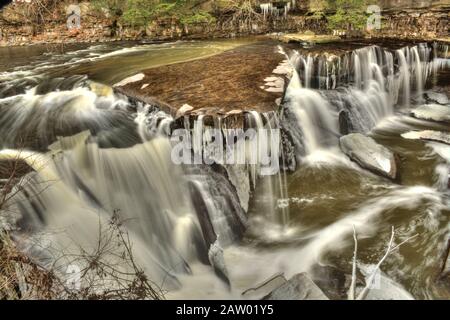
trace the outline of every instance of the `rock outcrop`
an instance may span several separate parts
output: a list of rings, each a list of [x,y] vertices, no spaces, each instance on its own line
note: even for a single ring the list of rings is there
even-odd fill
[[[395,154],[385,147],[377,143],[371,138],[358,133],[353,133],[340,138],[340,145],[341,149],[349,158],[357,163],[362,167],[368,170],[391,179],[396,179],[397,175],[397,166]]]
[[[262,41],[247,45],[207,58],[148,69],[139,74],[129,78],[116,85],[115,90],[128,96],[153,105],[159,105],[161,109],[170,114],[175,118],[187,115],[221,116],[225,118],[242,118],[244,112],[248,111],[267,112],[278,110],[278,103],[282,98],[285,84],[288,80],[286,75],[275,72],[280,64],[287,58],[278,52],[277,43],[272,41]]]
[[[294,276],[288,281],[279,287],[262,299],[266,300],[329,300],[328,298],[321,290],[309,277],[306,273],[301,273]]]
[[[442,105],[449,104],[450,102],[446,94],[430,91],[428,92],[426,92],[425,95],[428,101],[440,104]]]
[[[437,104],[428,104],[419,107],[411,111],[411,115],[416,118],[420,119],[427,120],[442,122],[450,122],[450,106],[448,106]]]
[[[412,131],[402,134],[401,136],[406,139],[419,140],[423,140],[434,141],[443,143],[448,144],[450,144],[450,133],[437,131],[429,130],[426,130],[422,131]]]

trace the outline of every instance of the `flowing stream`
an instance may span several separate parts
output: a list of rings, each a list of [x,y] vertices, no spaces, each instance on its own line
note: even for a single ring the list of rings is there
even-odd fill
[[[385,252],[392,226],[396,229],[396,243],[412,238],[390,255],[381,268],[382,272],[416,299],[450,298],[450,287],[437,281],[450,229],[450,193],[448,187],[450,164],[450,146],[442,143],[403,139],[402,133],[417,130],[450,131],[449,123],[420,120],[410,116],[410,111],[424,103],[427,91],[449,93],[448,48],[431,44],[349,44],[343,54],[323,54],[298,50],[292,44],[283,48],[293,75],[287,87],[279,112],[259,113],[254,111],[246,112],[244,124],[257,132],[258,153],[270,152],[282,164],[288,161],[295,164],[293,172],[282,170],[269,175],[262,174],[263,162],[251,162],[253,154],[245,154],[245,164],[207,165],[195,162],[191,165],[176,165],[171,158],[173,143],[169,138],[175,119],[162,111],[113,92],[112,85],[145,69],[209,56],[257,41],[251,38],[237,41],[199,41],[158,44],[123,43],[61,47],[0,48],[0,161],[20,158],[36,171],[27,174],[27,182],[7,204],[7,211],[0,213],[0,225],[16,230],[16,237],[30,255],[48,265],[54,262],[51,253],[96,247],[99,224],[106,223],[117,213],[124,220],[138,262],[155,282],[166,290],[168,298],[242,299],[242,292],[281,272],[288,278],[300,272],[307,272],[331,298],[346,298],[342,289],[329,284],[338,278],[351,276],[354,226],[359,238],[358,264],[362,267],[376,264]],[[350,131],[368,135],[397,154],[400,162],[398,180],[392,181],[364,170],[340,151],[339,138]],[[207,130],[212,127],[225,133],[228,128],[221,118],[210,120],[200,115],[193,125],[186,118],[183,126],[191,132],[194,145],[201,152],[206,149],[205,141],[213,141]],[[290,141],[292,152],[271,143],[275,136],[263,134],[264,129],[281,129]],[[220,261],[211,258],[210,250],[216,244],[224,255]],[[34,243],[42,237],[50,245],[38,249]],[[230,283],[216,274],[219,267]],[[269,41],[266,45],[273,46],[275,55],[278,43]],[[62,269],[68,261],[60,261]]]

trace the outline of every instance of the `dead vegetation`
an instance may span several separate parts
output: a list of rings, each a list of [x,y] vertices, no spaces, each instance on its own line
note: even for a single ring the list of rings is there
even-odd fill
[[[136,262],[129,234],[124,227],[124,221],[120,221],[119,212],[115,211],[107,223],[99,222],[98,231],[98,240],[95,247],[88,249],[78,246],[78,250],[67,252],[60,248],[47,248],[40,242],[46,240],[30,236],[29,242],[33,242],[35,248],[41,248],[43,255],[50,257],[51,262],[44,265],[39,261],[24,254],[14,239],[11,232],[5,231],[0,223],[0,300],[33,299],[112,300],[144,300],[148,299],[157,300],[164,298],[164,293],[156,284],[151,281],[144,271]],[[18,156],[12,160],[0,161],[0,218],[7,213],[9,209],[8,202],[19,194],[31,180],[26,179],[32,170],[23,159]],[[21,239],[28,236],[21,234]]]

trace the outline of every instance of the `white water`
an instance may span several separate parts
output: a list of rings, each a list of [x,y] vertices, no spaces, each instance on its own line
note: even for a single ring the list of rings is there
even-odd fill
[[[214,179],[207,179],[201,170],[186,176],[181,169],[170,164],[167,140],[157,136],[168,131],[172,118],[152,112],[150,106],[140,106],[137,110],[137,117],[126,120],[138,134],[144,144],[124,149],[99,149],[93,138],[88,135],[66,139],[59,145],[53,145],[51,156],[38,153],[22,152],[22,157],[40,171],[32,185],[27,189],[30,195],[20,194],[22,204],[11,203],[12,210],[23,214],[34,228],[49,235],[55,243],[75,252],[78,244],[90,249],[96,245],[99,222],[107,224],[113,210],[119,209],[122,217],[129,220],[125,225],[131,235],[138,260],[152,278],[159,281],[170,273],[172,281],[167,282],[169,288],[177,287],[176,277],[182,284],[181,291],[172,291],[170,297],[189,298],[240,298],[240,292],[274,274],[284,270],[287,277],[304,270],[309,270],[329,252],[336,251],[352,244],[351,233],[354,224],[362,236],[376,236],[375,232],[384,226],[377,221],[386,213],[399,206],[415,210],[424,200],[427,204],[425,222],[435,219],[442,205],[442,195],[427,187],[395,188],[384,197],[377,197],[366,202],[353,211],[322,229],[315,230],[307,235],[297,233],[303,228],[280,228],[279,224],[265,223],[262,233],[266,232],[267,239],[278,241],[299,239],[307,243],[291,249],[266,250],[239,246],[225,249],[233,288],[230,292],[213,273],[211,268],[201,263],[201,227],[185,182],[192,182],[206,206],[206,211],[221,244],[235,243],[238,238],[229,217],[236,214],[243,224],[245,217],[233,211],[238,199],[227,199],[227,186]],[[346,163],[335,150],[338,133],[337,114],[333,99],[314,90],[302,88],[296,69],[288,91],[298,118],[299,127],[306,132],[304,141],[309,151],[306,166],[326,159],[333,163]],[[39,111],[49,111],[38,116],[37,126],[39,134],[44,136],[50,126],[43,115],[56,114],[58,126],[63,127],[78,117],[86,121],[92,117],[96,125],[114,132],[117,124],[114,119],[105,123],[106,111],[114,113],[123,111],[122,105],[116,105],[116,97],[104,103],[99,95],[83,87],[68,94],[75,99],[73,104],[63,99],[66,92],[43,94],[38,99],[34,93],[22,100],[14,117],[21,117],[27,109],[27,101],[46,100],[44,104],[29,103]],[[358,60],[373,61],[359,72],[358,87],[345,88],[343,96],[349,96],[354,108],[361,112],[361,123],[376,123],[392,112],[396,86],[393,67],[387,71],[392,78],[383,79],[383,69],[374,60],[370,49],[359,54]],[[249,116],[258,128],[263,128],[269,116],[251,112]],[[326,88],[331,87],[333,73],[328,65],[324,64]],[[196,142],[202,136],[205,126],[201,116],[200,125],[194,129]],[[252,175],[255,185],[260,176],[246,172],[237,173],[239,187],[244,175]],[[308,67],[307,81],[313,88],[314,68]],[[17,151],[3,150],[0,156],[12,158],[17,156]],[[268,191],[269,213],[277,196]],[[289,195],[281,187],[280,199],[289,199]],[[277,179],[286,187],[286,177],[278,174]],[[413,61],[415,54],[412,50],[407,61]],[[71,117],[64,117],[66,105]],[[243,186],[241,191],[250,193],[250,188]],[[52,139],[47,139],[41,144],[46,146]],[[59,97],[49,102],[48,97]],[[18,126],[12,132],[21,132]],[[240,170],[232,167],[228,172]],[[105,110],[105,116],[97,110]],[[267,189],[275,189],[271,183]]]
[[[333,112],[330,105],[318,92],[307,89],[288,90],[289,107],[295,112],[298,121],[298,125],[302,131],[304,139],[303,141],[306,154],[310,154],[325,146],[332,140],[334,140],[338,133],[337,114]]]
[[[396,51],[400,66],[399,70],[399,74],[400,86],[402,89],[402,103],[405,107],[409,104],[410,100],[410,77],[409,66],[403,49],[400,49]],[[406,52],[409,53],[408,49]]]
[[[426,187],[418,186],[406,188],[396,188],[384,196],[372,199],[362,205],[356,210],[347,214],[342,218],[326,227],[307,235],[301,232],[293,235],[292,240],[297,236],[299,240],[307,241],[306,245],[292,249],[287,248],[275,251],[240,247],[231,247],[225,251],[226,264],[235,266],[230,271],[230,279],[235,286],[244,289],[269,278],[274,274],[281,272],[288,278],[300,272],[309,272],[318,263],[322,263],[327,253],[339,251],[346,247],[353,245],[353,225],[357,231],[359,239],[376,237],[381,226],[376,221],[382,219],[382,215],[395,208],[405,208],[414,209],[426,202],[429,211],[436,213],[443,209],[442,195],[434,190]],[[425,219],[435,220],[440,217],[431,215]],[[410,230],[409,236],[414,235],[414,230]],[[349,257],[349,266],[351,263],[351,257]],[[297,229],[302,230],[301,224]]]
[[[398,102],[405,106],[411,105],[411,88],[413,82],[418,102],[422,98],[424,85],[431,73],[435,60],[429,61],[431,49],[424,45],[420,45],[410,48],[406,47],[395,51],[395,56],[399,65],[398,70],[395,69],[393,52],[374,46],[357,49],[341,57],[330,57],[323,55],[302,57],[297,51],[290,59],[293,65],[298,65],[303,73],[303,90],[300,77],[293,76],[287,90],[285,108],[289,108],[296,116],[298,122],[297,129],[302,137],[301,142],[297,142],[297,149],[302,149],[304,155],[309,155],[323,148],[337,145],[336,137],[340,136],[337,113],[344,109],[347,113],[352,131],[367,133],[381,121],[394,113],[394,109]],[[333,89],[340,85],[339,89],[320,92],[315,88],[318,84],[318,89]]]
[[[81,134],[74,139],[62,140],[59,147],[70,144],[71,149],[49,156],[36,154],[39,159],[45,159],[45,165],[30,163],[39,172],[33,176],[33,182],[24,186],[26,193],[22,192],[8,204],[8,211],[20,213],[28,225],[36,232],[48,234],[55,247],[48,251],[64,250],[68,254],[76,254],[79,245],[86,251],[96,249],[99,223],[106,225],[114,212],[118,212],[125,228],[130,234],[137,259],[140,265],[155,279],[157,284],[162,285],[165,277],[189,271],[188,263],[197,261],[205,248],[198,221],[180,168],[172,164],[170,157],[170,145],[167,139],[157,138],[149,142],[126,149],[99,149],[97,145],[85,142],[89,135]],[[28,162],[34,159],[16,152]],[[10,152],[2,156],[16,156]],[[174,285],[169,279],[167,286]]]

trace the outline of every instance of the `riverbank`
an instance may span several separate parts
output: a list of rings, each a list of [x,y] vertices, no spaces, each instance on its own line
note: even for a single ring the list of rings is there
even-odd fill
[[[421,7],[395,6],[391,5],[381,12],[381,29],[365,32],[350,30],[331,30],[328,21],[331,12],[327,12],[322,15],[312,15],[308,8],[303,7],[299,4],[286,15],[276,16],[267,16],[255,8],[254,17],[244,22],[235,19],[232,12],[222,13],[215,17],[214,21],[192,21],[188,23],[174,17],[157,19],[144,26],[133,26],[120,23],[111,17],[103,16],[94,12],[90,3],[82,2],[80,6],[81,23],[79,28],[68,30],[64,2],[60,5],[50,18],[46,18],[43,23],[37,24],[26,23],[17,13],[17,8],[12,5],[0,10],[0,47],[11,46],[22,46],[36,44],[102,43],[121,41],[148,41],[155,42],[181,40],[198,40],[241,37],[254,35],[299,33],[305,35],[318,35],[327,39],[332,36],[334,40],[352,38],[398,38],[412,40],[424,40],[428,41],[437,40],[449,42],[448,17],[450,5],[446,4],[431,4]]]

